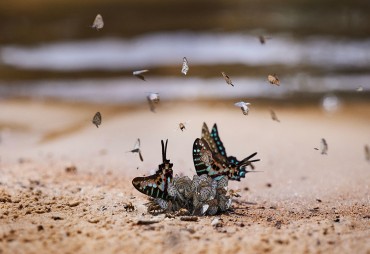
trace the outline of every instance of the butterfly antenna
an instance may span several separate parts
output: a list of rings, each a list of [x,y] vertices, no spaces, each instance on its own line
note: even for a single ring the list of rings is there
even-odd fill
[[[162,148],[162,158],[163,162],[166,162],[167,161],[166,156],[167,146],[168,140],[167,138],[165,145],[164,144],[163,140],[161,140]]]
[[[256,154],[257,156],[257,152],[256,152],[243,159],[240,163],[240,165],[247,165],[253,162],[260,161],[260,159],[248,160],[254,157]]]

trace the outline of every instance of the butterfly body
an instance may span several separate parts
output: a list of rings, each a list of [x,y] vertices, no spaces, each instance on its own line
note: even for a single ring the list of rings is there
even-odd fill
[[[206,124],[204,122],[202,129],[202,139],[196,139],[193,145],[193,158],[196,171],[198,175],[207,174],[213,178],[218,179],[222,176],[227,176],[231,180],[241,181],[239,180],[244,177],[249,171],[246,170],[246,167],[251,165],[251,162],[259,161],[259,159],[251,160],[257,153],[254,153],[240,161],[236,157],[232,156],[227,156],[226,151],[220,138],[218,134],[217,125],[215,124],[212,129],[212,132],[210,133]]]

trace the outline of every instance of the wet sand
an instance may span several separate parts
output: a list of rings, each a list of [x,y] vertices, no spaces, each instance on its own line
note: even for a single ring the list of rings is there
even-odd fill
[[[256,102],[252,103],[250,114],[246,116],[231,104],[216,102],[204,102],[162,103],[157,109],[157,113],[150,112],[147,105],[132,107],[24,100],[1,100],[0,108],[0,253],[148,253],[229,253],[370,253],[370,192],[369,188],[370,162],[365,160],[364,144],[370,145],[369,127],[370,103],[356,103],[344,104],[340,110],[334,113],[328,113],[315,106],[286,106]],[[131,181],[134,176],[147,175],[161,163],[160,140],[169,138],[168,157],[174,164],[174,173],[181,173],[191,176],[195,173],[192,161],[191,149],[194,139],[200,136],[201,126],[204,121],[210,126],[216,122],[227,153],[240,159],[256,151],[261,162],[255,163],[256,169],[263,172],[249,174],[240,182],[232,182],[230,188],[241,189],[241,198],[235,198],[231,211],[225,215],[199,217],[197,222],[180,221],[180,217],[167,218],[163,215],[153,216],[147,213],[145,204],[149,200],[133,188]],[[144,162],[140,162],[138,155],[126,152],[132,149],[137,138],[141,139]],[[101,111],[103,118],[102,125],[98,129],[90,122],[96,111]],[[313,148],[320,148],[320,138],[326,138],[329,147],[328,154],[324,155]],[[281,122],[271,121],[270,108],[274,110]],[[210,226],[215,216],[222,219],[219,227]],[[141,219],[157,221],[149,225],[137,225]],[[187,122],[186,129],[182,133],[178,128],[178,122]],[[66,167],[76,166],[76,171],[67,172]],[[130,201],[134,207],[134,211],[125,208]]]

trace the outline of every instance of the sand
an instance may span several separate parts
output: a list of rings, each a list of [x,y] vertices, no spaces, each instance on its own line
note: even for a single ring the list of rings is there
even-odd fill
[[[149,111],[147,105],[135,107],[15,99],[0,101],[0,253],[221,253],[370,253],[370,162],[365,160],[364,144],[370,145],[370,103],[346,103],[337,112],[329,113],[314,105],[286,106],[254,102],[247,117],[231,104],[216,102],[202,102],[162,103],[155,114]],[[174,164],[174,172],[191,176],[195,173],[191,150],[194,139],[200,136],[201,126],[204,121],[210,126],[216,122],[227,153],[240,159],[254,152],[261,161],[254,164],[259,173],[249,173],[241,182],[230,182],[230,189],[240,189],[241,197],[235,198],[230,212],[222,215],[199,217],[197,221],[181,221],[181,216],[151,215],[146,210],[147,197],[135,190],[131,183],[132,177],[147,175],[161,163],[160,139],[169,139],[168,157]],[[126,153],[132,149],[137,138],[141,139],[144,162],[140,161],[137,154]],[[102,125],[97,129],[90,121],[97,110],[103,115]],[[325,137],[329,146],[328,155],[320,155],[320,139]],[[271,121],[269,109],[273,108],[281,122]],[[183,132],[178,129],[178,122],[186,122],[186,128]],[[210,225],[215,218],[220,219],[217,227]],[[150,225],[141,225],[140,221],[154,221]]]

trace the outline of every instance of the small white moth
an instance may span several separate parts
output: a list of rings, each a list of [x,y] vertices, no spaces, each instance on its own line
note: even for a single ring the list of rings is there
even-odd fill
[[[248,103],[241,101],[242,102],[238,102],[234,104],[237,107],[241,108],[242,111],[244,115],[248,115],[249,111],[249,109],[248,105],[250,105],[250,103]]]
[[[143,77],[143,73],[145,73],[149,71],[150,70],[139,70],[137,71],[133,71],[133,75],[144,81],[146,81],[144,75]]]
[[[160,99],[159,98],[159,94],[157,93],[149,93],[149,96],[148,94],[147,98],[150,108],[150,110],[153,112],[155,112],[155,104],[159,103]]]
[[[100,14],[96,14],[98,15],[96,16],[92,26],[91,27],[97,30],[99,30],[103,28],[104,26],[104,24],[102,16]]]
[[[187,75],[188,69],[189,71],[188,61],[186,57],[184,57],[183,60],[182,68],[181,73],[184,73],[182,74]]]

